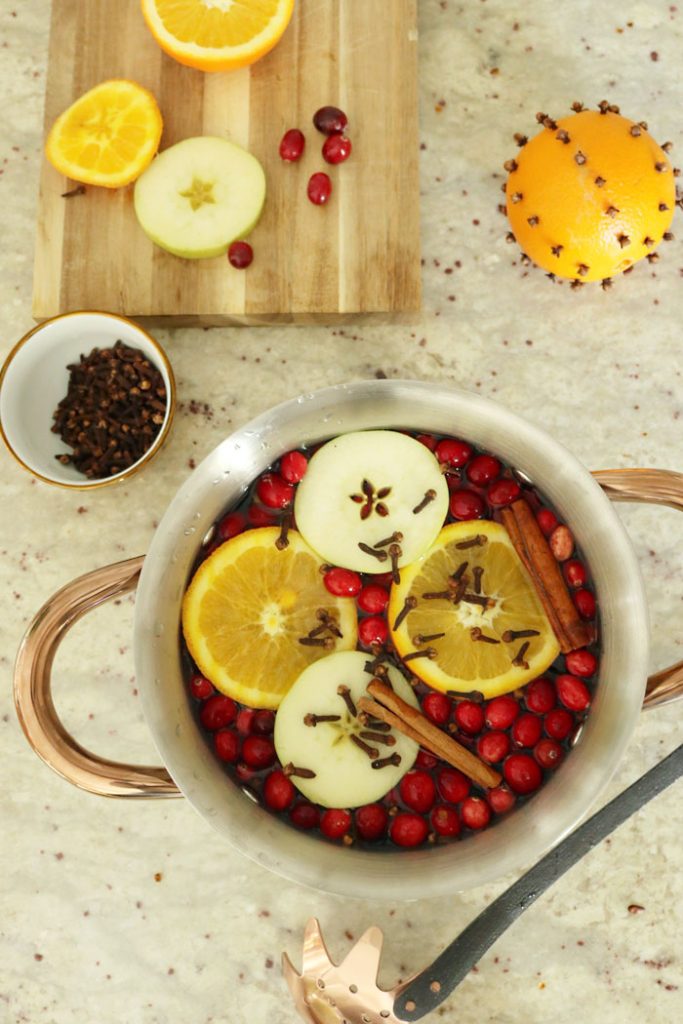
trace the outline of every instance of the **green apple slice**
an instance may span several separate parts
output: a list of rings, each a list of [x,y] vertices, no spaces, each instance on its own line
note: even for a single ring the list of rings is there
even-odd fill
[[[248,235],[258,221],[265,201],[266,187],[265,174],[259,161],[243,148],[225,139],[211,136],[201,136],[183,140],[160,153],[136,181],[134,192],[134,208],[141,227],[158,246],[178,256],[191,259],[213,257],[225,253],[232,242]]]
[[[394,542],[400,550],[394,553],[397,567],[412,562],[431,546],[443,524],[448,510],[449,494],[447,484],[434,454],[422,443],[405,434],[390,430],[370,430],[343,434],[323,445],[311,458],[305,475],[298,486],[295,502],[296,526],[307,542],[325,562],[362,572],[379,573],[392,569],[391,552],[393,534],[401,534]]]
[[[382,724],[378,730],[358,717],[357,706],[360,696],[367,695],[367,687],[373,677],[367,670],[368,655],[358,651],[341,651],[315,662],[302,672],[283,699],[277,711],[274,734],[275,749],[284,769],[291,772],[291,781],[308,799],[323,806],[349,808],[375,802],[393,788],[413,765],[419,749],[418,744],[401,733]],[[410,685],[394,666],[386,665],[388,678],[394,690],[403,700],[417,708],[418,703]]]

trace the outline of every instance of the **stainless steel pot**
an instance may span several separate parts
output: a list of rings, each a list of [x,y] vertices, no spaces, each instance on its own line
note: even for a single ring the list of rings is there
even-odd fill
[[[135,797],[184,796],[232,845],[263,866],[294,881],[334,893],[368,898],[413,899],[463,891],[533,861],[570,831],[594,803],[618,765],[642,707],[673,699],[683,687],[683,662],[648,680],[649,630],[644,587],[634,551],[610,500],[649,501],[683,509],[683,474],[657,470],[620,470],[589,473],[569,451],[538,429],[493,402],[453,388],[422,382],[381,380],[334,386],[279,405],[236,431],[207,456],[177,493],[160,523],[147,555],[100,569],[67,585],[47,602],[26,632],[15,667],[16,708],[29,742],[48,765],[77,786],[102,795]],[[393,427],[463,436],[513,464],[543,491],[573,531],[593,574],[600,609],[603,651],[599,680],[590,714],[573,751],[541,792],[490,829],[454,844],[415,851],[368,852],[329,845],[283,824],[247,798],[228,779],[195,725],[181,670],[179,639],[181,600],[204,536],[220,513],[239,499],[248,483],[287,450],[351,430]],[[165,767],[154,768],[113,763],[81,748],[59,723],[50,695],[50,669],[57,646],[68,627],[88,609],[137,586],[134,635],[136,673],[146,719]]]

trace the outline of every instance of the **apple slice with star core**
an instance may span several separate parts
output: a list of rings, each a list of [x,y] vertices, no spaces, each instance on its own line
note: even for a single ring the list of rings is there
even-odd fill
[[[161,152],[137,180],[134,191],[134,209],[141,227],[156,244],[177,256],[192,259],[214,257],[224,254],[232,242],[249,234],[258,221],[265,201],[266,187],[265,174],[259,161],[249,152],[228,140],[212,136],[201,136],[186,139]]]

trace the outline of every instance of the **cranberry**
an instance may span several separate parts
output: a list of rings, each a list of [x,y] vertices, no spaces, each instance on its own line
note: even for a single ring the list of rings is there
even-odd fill
[[[570,711],[564,708],[556,708],[548,713],[544,719],[544,728],[549,737],[559,740],[565,739],[570,733],[574,725],[574,719]]]
[[[491,811],[489,806],[485,800],[477,796],[471,796],[464,800],[461,806],[461,816],[464,823],[471,829],[480,829],[485,827],[489,823],[491,815]]]
[[[217,694],[208,698],[201,707],[199,714],[200,721],[203,727],[210,731],[215,731],[231,724],[236,716],[237,708],[234,700],[226,695]]]
[[[502,785],[490,790],[487,795],[489,805],[494,812],[500,814],[504,813],[510,809],[516,802],[516,798],[514,794],[507,786]]]
[[[259,505],[251,505],[247,512],[247,517],[251,525],[256,527],[267,526],[271,526],[277,522],[277,518],[271,510]]]
[[[345,161],[351,153],[352,147],[350,139],[342,133],[332,133],[325,141],[322,148],[322,154],[324,159],[329,163],[335,165]]]
[[[565,662],[568,672],[574,675],[582,677],[589,677],[595,673],[597,666],[597,657],[587,649],[583,648],[569,653],[565,656]]]
[[[437,756],[427,751],[420,749],[418,752],[415,762],[416,767],[431,771],[435,768],[439,760]]]
[[[210,681],[200,674],[194,673],[189,681],[189,686],[191,694],[198,699],[205,699],[213,693],[214,689]]]
[[[510,695],[502,695],[491,700],[486,707],[485,712],[485,721],[488,726],[493,729],[504,730],[509,728],[517,717],[519,713],[519,706],[517,700]]]
[[[471,734],[476,734],[484,727],[484,709],[481,705],[469,700],[465,700],[458,703],[455,708],[454,717],[456,722],[460,729]]]
[[[528,684],[524,693],[525,702],[530,711],[541,714],[548,712],[556,705],[556,693],[555,688],[551,680],[542,676],[537,678]]]
[[[295,826],[304,829],[308,829],[315,828],[318,824],[320,818],[320,814],[316,806],[308,802],[301,802],[294,805],[289,812],[290,819]]]
[[[449,836],[455,836],[460,832],[461,824],[457,811],[454,807],[442,804],[438,804],[432,810],[430,816],[430,822],[434,831],[440,835]]]
[[[452,492],[450,499],[450,511],[454,518],[458,520],[467,520],[479,518],[482,514],[484,510],[484,502],[480,495],[467,489],[462,489]]]
[[[519,497],[521,490],[519,482],[512,478],[501,478],[490,485],[487,491],[487,499],[490,505],[494,507],[501,507],[510,504]]]
[[[351,822],[351,816],[348,810],[328,808],[323,814],[320,820],[320,828],[323,835],[330,839],[337,839],[344,835],[349,829]]]
[[[239,734],[246,735],[250,733],[254,716],[256,712],[252,709],[248,708],[242,708],[238,711],[235,724]]]
[[[570,559],[564,563],[563,567],[565,578],[569,586],[573,588],[579,588],[584,586],[587,578],[587,573],[584,565],[578,559]]]
[[[545,738],[539,741],[536,745],[533,752],[534,756],[540,765],[546,769],[553,769],[560,763],[563,757],[563,749],[555,739]]]
[[[388,627],[385,619],[378,616],[367,616],[360,621],[358,625],[358,635],[361,643],[365,646],[369,647],[375,644],[383,645],[386,641],[388,636]]]
[[[471,785],[467,777],[460,770],[450,767],[442,769],[438,774],[437,779],[437,784],[439,792],[443,799],[455,804],[459,803],[467,797],[470,791]]]
[[[502,760],[510,750],[510,741],[508,735],[502,731],[494,730],[483,734],[479,739],[477,743],[477,753],[481,759],[489,763],[495,763]]]
[[[322,205],[326,203],[330,197],[332,189],[330,178],[325,172],[316,172],[310,177],[307,188],[307,194],[310,201],[316,205]]]
[[[568,708],[573,711],[582,711],[586,709],[590,703],[591,698],[590,693],[585,683],[576,676],[568,674],[562,674],[557,676],[556,683],[557,691],[560,701]]]
[[[572,533],[566,525],[557,525],[548,538],[548,542],[555,559],[559,562],[563,562],[568,560],[573,552],[574,548],[574,539]]]
[[[362,588],[357,598],[357,605],[363,611],[372,614],[380,614],[385,611],[389,600],[389,593],[385,588],[375,584],[369,584]]]
[[[595,599],[591,591],[584,589],[579,589],[573,594],[574,603],[581,617],[586,620],[590,620],[594,617],[596,608]]]
[[[427,694],[422,701],[422,712],[437,725],[442,725],[446,723],[450,717],[451,711],[451,702],[445,694],[435,691]]]
[[[328,136],[334,133],[342,132],[348,123],[347,117],[343,111],[337,107],[328,105],[320,108],[316,111],[313,117],[313,123],[317,130]]]
[[[454,467],[460,467],[464,465],[470,457],[472,453],[472,449],[469,445],[462,441],[455,439],[446,438],[438,442],[435,451],[439,463]]]
[[[272,733],[274,729],[275,717],[274,712],[270,710],[264,709],[255,712],[251,723],[251,729],[255,734],[262,735],[268,735]]]
[[[548,538],[558,524],[557,516],[549,509],[544,509],[539,510],[536,516],[537,521],[541,530],[546,537]]]
[[[228,540],[242,532],[246,526],[246,518],[242,513],[234,512],[225,516],[218,525],[218,535],[223,540]]]
[[[404,812],[395,816],[391,823],[390,830],[390,836],[394,843],[403,847],[411,847],[419,845],[426,839],[428,832],[428,825],[426,820],[419,814]]]
[[[260,769],[268,767],[274,763],[276,759],[276,755],[273,741],[269,738],[263,736],[251,735],[245,738],[242,745],[242,758],[247,765],[253,768]]]
[[[383,836],[386,830],[388,821],[388,814],[385,808],[379,804],[376,803],[363,806],[357,809],[355,813],[355,820],[356,828],[360,837],[367,841],[377,840]]]
[[[433,805],[436,794],[435,785],[431,775],[424,771],[418,770],[413,770],[404,775],[400,784],[400,794],[403,801],[412,811],[427,812]]]
[[[354,571],[345,568],[337,567],[333,567],[324,574],[323,581],[326,588],[330,593],[336,596],[351,597],[355,596],[360,592],[362,585],[361,577]]]
[[[431,451],[433,452],[436,450],[437,444],[436,438],[430,434],[417,434],[415,439],[421,443]]]
[[[538,764],[530,755],[523,753],[513,753],[505,761],[503,767],[503,773],[508,784],[514,792],[521,794],[528,794],[538,789],[542,781],[542,773]]]
[[[234,768],[237,778],[244,782],[249,782],[253,780],[256,774],[256,770],[242,761],[239,761]]]
[[[294,488],[277,473],[266,473],[259,480],[257,487],[257,494],[262,503],[269,508],[284,508],[290,504],[294,495]]]
[[[224,761],[233,763],[237,761],[239,754],[240,739],[237,733],[233,730],[224,729],[216,733],[214,737],[214,749],[219,758]]]
[[[280,770],[275,770],[266,778],[263,789],[263,797],[268,807],[275,811],[279,811],[283,810],[289,806],[294,798],[296,790],[293,784],[289,778]]]
[[[494,457],[487,454],[479,454],[472,459],[466,469],[466,477],[476,486],[486,485],[497,477],[501,469],[501,463]]]
[[[540,738],[543,726],[540,718],[535,714],[528,712],[521,715],[513,724],[511,733],[513,741],[520,746],[525,747],[533,747]]]
[[[297,162],[301,157],[305,147],[305,136],[299,129],[293,128],[285,132],[280,143],[279,150],[279,154],[284,161],[289,162]]]
[[[298,451],[290,451],[283,456],[280,463],[280,474],[285,481],[291,484],[298,483],[304,476],[308,466],[308,461],[305,455]]]
[[[253,262],[253,250],[250,244],[244,241],[239,240],[234,242],[229,246],[228,253],[228,259],[231,265],[238,269],[245,269]]]

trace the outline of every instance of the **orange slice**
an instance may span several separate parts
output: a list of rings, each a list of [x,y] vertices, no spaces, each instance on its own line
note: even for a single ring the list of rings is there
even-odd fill
[[[288,531],[288,545],[281,549],[276,545],[281,532],[276,526],[245,531],[218,547],[198,568],[186,592],[182,608],[182,626],[187,646],[200,671],[222,692],[251,707],[276,708],[305,667],[334,651],[355,649],[357,638],[357,618],[353,598],[332,596],[323,585],[322,563],[296,531]],[[321,629],[320,609],[336,623],[336,629]],[[315,630],[317,643],[300,643],[301,638],[306,638]]]
[[[124,79],[113,79],[101,83],[84,94],[56,119],[46,141],[46,156],[59,172],[77,181],[117,189],[135,180],[151,162],[158,148],[162,131],[162,118],[154,95],[135,82]]]
[[[291,18],[294,0],[142,0],[142,12],[149,28],[160,47],[180,63],[205,71],[221,71],[247,66],[262,57],[275,46],[283,34]]]
[[[507,166],[510,171],[506,187],[506,210],[515,239],[529,258],[551,274],[581,282],[608,279],[631,267],[637,261],[651,254],[669,229],[675,209],[676,195],[674,172],[666,153],[652,138],[644,127],[603,106],[601,110],[583,110],[556,122],[546,117],[544,130],[529,140]]]
[[[401,657],[407,658],[411,671],[434,689],[465,694],[478,690],[486,699],[522,686],[546,670],[559,654],[559,647],[533,583],[516,552],[505,528],[496,522],[476,520],[453,523],[445,526],[428,552],[400,571],[400,583],[392,585],[388,614],[393,643]],[[456,602],[457,583],[462,583],[462,592]],[[407,600],[415,606],[403,615]],[[433,657],[423,656],[431,647]],[[515,636],[521,631],[529,634],[523,637]]]

